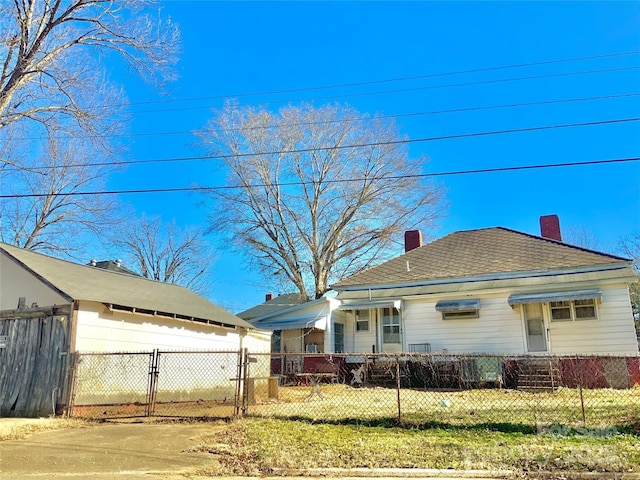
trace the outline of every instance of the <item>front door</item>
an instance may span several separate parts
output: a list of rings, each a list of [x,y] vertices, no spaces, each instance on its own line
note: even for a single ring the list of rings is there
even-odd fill
[[[533,303],[531,304],[523,304],[525,326],[525,330],[527,341],[527,348],[529,352],[547,352],[547,338],[543,312],[543,307],[541,303]]]

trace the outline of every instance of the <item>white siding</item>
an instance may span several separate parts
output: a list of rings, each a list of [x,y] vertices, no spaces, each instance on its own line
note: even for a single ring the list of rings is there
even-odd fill
[[[148,351],[155,348],[170,350],[237,350],[241,347],[240,338],[243,331],[232,331],[214,326],[197,323],[116,311],[110,312],[101,303],[81,301],[78,315],[75,348],[77,351],[92,352],[123,352]],[[264,351],[270,348],[268,340],[264,340]],[[257,348],[256,338],[250,343]]]
[[[404,305],[405,348],[414,343],[430,343],[432,353],[442,353],[444,349],[450,353],[523,353],[525,350],[523,332],[523,323],[518,309],[512,309],[507,303],[507,295],[477,296],[480,300],[479,319],[442,320],[442,313],[435,310],[435,305],[439,298],[431,298],[427,300],[405,300]]]
[[[40,307],[44,307],[69,304],[70,302],[40,279],[26,270],[3,252],[0,252],[0,310],[12,310],[17,308],[19,297],[26,297],[26,306],[29,307],[36,302]]]
[[[371,314],[369,325],[369,331],[355,331],[355,316],[353,311],[347,310],[344,315],[345,335],[345,349],[347,352],[360,353],[371,353],[374,345],[376,345],[376,335],[375,331],[376,325],[374,313]]]
[[[602,294],[602,301],[598,305],[598,319],[569,322],[549,322],[552,353],[557,354],[605,354],[638,355],[638,349],[627,285],[625,284],[601,288]]]

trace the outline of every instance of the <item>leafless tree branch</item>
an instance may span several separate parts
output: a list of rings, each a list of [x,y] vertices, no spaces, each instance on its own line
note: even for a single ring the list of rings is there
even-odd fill
[[[389,255],[402,231],[419,226],[428,230],[441,213],[443,205],[443,192],[439,186],[420,182],[408,175],[422,171],[424,161],[410,161],[406,145],[391,143],[400,138],[396,126],[388,120],[374,117],[367,125],[351,120],[362,116],[349,107],[336,105],[317,108],[307,106],[283,108],[276,114],[263,110],[229,106],[199,134],[214,155],[224,155],[230,183],[242,185],[244,189],[237,191],[217,191],[212,198],[214,212],[211,217],[211,230],[230,235],[237,249],[245,251],[266,275],[284,275],[300,293],[317,298],[326,292],[331,282],[368,267]],[[383,144],[366,147],[340,148],[346,145],[370,144],[374,142]],[[338,182],[347,179],[359,179],[354,182]],[[299,185],[284,185],[293,182]]]

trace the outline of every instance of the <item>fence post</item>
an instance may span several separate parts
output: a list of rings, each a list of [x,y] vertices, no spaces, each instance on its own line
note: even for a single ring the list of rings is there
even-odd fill
[[[157,392],[157,383],[159,371],[159,354],[158,349],[154,349],[150,357],[149,380],[148,384],[147,401],[147,407],[146,416],[152,416],[154,412]]]
[[[401,414],[401,396],[400,391],[401,387],[400,372],[400,359],[399,355],[396,355],[396,376],[397,396],[398,418],[398,423],[401,423],[402,419]]]
[[[243,356],[244,351],[242,349],[238,351],[238,356],[237,369],[235,381],[236,381],[235,387],[234,408],[234,417],[239,416],[240,412],[240,401],[242,378]]]
[[[244,347],[243,352],[243,363],[242,380],[243,384],[242,407],[242,416],[244,417],[247,415],[249,399],[248,373],[249,365],[249,358],[248,349]]]
[[[68,375],[67,398],[67,406],[66,417],[68,418],[72,416],[72,411],[74,406],[75,400],[76,387],[77,377],[77,373],[78,365],[80,360],[80,356],[77,352],[69,353],[70,357],[69,362],[70,364],[67,375]]]
[[[586,428],[586,418],[584,401],[583,392],[583,386],[582,388],[584,372],[582,372],[582,367],[580,364],[578,355],[576,355],[576,368],[579,372],[578,379],[579,392],[580,398],[583,427]]]

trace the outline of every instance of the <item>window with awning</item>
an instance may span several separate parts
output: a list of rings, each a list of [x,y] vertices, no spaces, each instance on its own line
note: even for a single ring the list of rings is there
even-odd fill
[[[340,310],[364,310],[380,308],[385,308],[392,307],[399,310],[401,305],[401,300],[389,300],[387,301],[370,301],[348,302],[344,302],[337,308]]]
[[[548,303],[551,322],[569,322],[583,320],[594,320],[598,318],[596,302],[602,298],[602,294],[600,289],[587,289],[583,290],[558,291],[517,294],[511,295],[508,299],[509,306]]]
[[[508,302],[510,306],[522,304],[535,303],[567,302],[585,300],[591,300],[593,301],[602,299],[602,294],[600,289],[587,289],[583,290],[559,291],[553,291],[519,294],[514,294],[508,297]]]
[[[437,302],[435,306],[436,311],[441,311],[443,320],[454,319],[461,319],[478,318],[479,316],[480,303],[479,299],[460,299],[458,300],[442,300]]]

